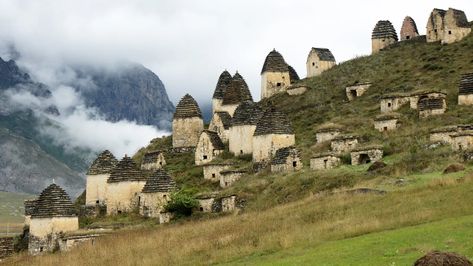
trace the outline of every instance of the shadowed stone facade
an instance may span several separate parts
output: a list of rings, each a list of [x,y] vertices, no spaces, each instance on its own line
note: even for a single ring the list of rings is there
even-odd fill
[[[236,196],[234,195],[220,197],[215,193],[211,193],[207,195],[205,194],[196,196],[199,203],[199,207],[198,208],[200,212],[211,213],[215,213],[224,212],[222,213],[232,212],[237,209],[236,204]]]
[[[372,52],[373,54],[378,52],[383,49],[397,42],[398,42],[398,37],[396,32],[391,22],[387,20],[381,20],[379,21],[378,21],[372,33]]]
[[[352,101],[358,97],[362,96],[368,89],[371,85],[371,83],[364,83],[360,84],[356,84],[348,87],[346,87],[346,95],[349,101]]]
[[[107,181],[113,168],[117,165],[118,161],[110,151],[106,150],[100,154],[92,164],[87,173],[86,188],[86,205],[91,206],[98,204],[102,205],[105,204],[106,195]]]
[[[319,127],[316,131],[316,140],[318,144],[325,142],[330,141],[339,135],[343,132],[343,127],[340,125],[329,123]]]
[[[379,115],[375,118],[374,122],[374,126],[378,131],[383,132],[395,130],[399,127],[400,123],[399,122],[400,115],[396,113],[387,113],[385,114]]]
[[[330,145],[333,152],[338,153],[342,153],[349,152],[355,148],[358,144],[358,138],[357,136],[349,135],[340,135],[331,140],[331,141]]]
[[[395,94],[390,94],[382,96],[380,102],[380,108],[382,113],[394,112],[395,111],[399,109],[406,104],[410,102],[411,98],[409,94],[406,94],[399,93]]]
[[[209,163],[224,151],[225,147],[223,143],[217,133],[217,132],[206,130],[204,130],[201,134],[195,153],[195,165],[201,165]]]
[[[471,33],[471,27],[464,12],[460,10],[450,8],[446,11],[441,9],[435,9],[432,11],[427,24],[427,42],[439,42],[448,44],[459,41]]]
[[[307,77],[312,77],[317,76],[336,65],[335,58],[329,49],[323,48],[312,48],[308,56],[306,63],[307,73]]]
[[[232,125],[229,132],[229,148],[230,152],[236,156],[248,155],[253,153],[253,135],[256,129],[256,125],[261,118],[263,114],[263,112],[259,105],[259,104],[248,101],[245,101],[239,105],[235,112],[234,116],[232,120]]]
[[[300,152],[294,147],[285,147],[277,150],[271,162],[271,172],[284,172],[297,171],[302,169],[303,165],[301,159]]]
[[[219,182],[221,177],[221,172],[230,169],[232,166],[232,164],[226,164],[223,163],[219,164],[207,164],[203,166],[203,171],[204,179],[209,180],[213,182]]]
[[[473,130],[468,130],[466,131],[465,131],[454,134],[451,136],[452,140],[452,148],[457,151],[463,151],[472,150],[473,148]]]
[[[221,108],[223,99],[226,90],[232,79],[232,77],[230,73],[226,70],[224,71],[223,71],[219,77],[214,93],[212,99],[212,107],[213,113],[219,112],[223,110]]]
[[[196,101],[187,93],[180,101],[176,107],[176,110],[174,114],[172,126],[173,130],[172,138],[173,144],[173,148],[182,148],[195,147],[197,144],[200,135],[204,127],[201,111]]]
[[[458,104],[461,105],[473,105],[473,73],[468,73],[463,75],[462,75],[459,88]]]
[[[230,128],[232,123],[232,118],[229,113],[225,112],[215,112],[209,125],[209,130],[217,132],[219,136],[224,143],[228,142]]]
[[[360,147],[355,149],[350,153],[351,157],[351,163],[352,165],[356,165],[365,164],[378,161],[378,160],[382,159],[383,155],[383,153],[382,146],[369,146],[367,147]]]
[[[139,195],[145,184],[147,179],[144,174],[136,165],[131,158],[125,155],[125,156],[112,171],[107,181],[107,198],[106,196],[107,214],[110,215],[132,211],[138,208],[139,200]]]
[[[446,100],[446,94],[442,93],[426,93],[428,94],[424,94],[418,95],[417,107],[419,112],[419,117],[423,118],[428,117],[434,115],[439,115],[445,113],[446,109],[447,109]]]
[[[341,161],[339,157],[334,153],[324,153],[313,156],[310,161],[310,168],[313,170],[321,170],[332,169],[340,165]]]
[[[402,41],[410,40],[419,36],[418,30],[415,22],[414,19],[409,16],[406,16],[403,22],[402,27],[400,32],[401,40]]]
[[[285,92],[288,87],[293,83],[299,79],[298,75],[292,67],[287,64],[281,54],[275,50],[272,50],[267,56],[264,63],[261,73],[261,97],[262,99],[270,97],[276,94],[281,92]]]
[[[220,174],[220,186],[221,188],[225,188],[230,186],[235,182],[241,178],[241,177],[247,173],[247,171],[243,170],[225,170],[227,171],[222,171]]]
[[[164,212],[164,208],[171,199],[171,194],[177,187],[176,183],[163,169],[159,169],[148,178],[141,192],[139,199],[139,211],[142,216],[147,217],[151,217],[155,218],[159,217],[160,213]]]
[[[142,161],[141,166],[141,170],[156,171],[154,170],[162,169],[166,164],[164,153],[161,151],[153,151],[145,154]]]

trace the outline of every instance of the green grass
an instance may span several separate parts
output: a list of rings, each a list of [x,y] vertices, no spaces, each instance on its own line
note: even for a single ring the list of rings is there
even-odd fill
[[[376,233],[369,234],[357,237],[334,241],[330,241],[314,247],[300,247],[286,250],[269,255],[256,255],[231,262],[229,265],[412,265],[414,261],[429,251],[438,250],[467,254],[469,258],[473,260],[473,215],[456,218],[451,218],[436,222],[429,223]]]
[[[24,220],[24,203],[23,205],[24,200],[34,198],[34,196],[25,194],[12,193],[8,192],[0,192],[0,224],[11,223],[22,223]]]

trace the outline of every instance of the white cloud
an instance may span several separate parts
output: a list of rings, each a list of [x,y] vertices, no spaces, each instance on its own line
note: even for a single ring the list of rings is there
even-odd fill
[[[22,63],[27,66],[44,65],[58,66],[65,62],[104,64],[113,65],[116,60],[128,60],[142,63],[160,76],[166,86],[171,99],[175,102],[188,91],[201,102],[209,103],[218,76],[223,69],[240,72],[247,81],[255,99],[260,97],[260,70],[266,54],[273,48],[278,49],[301,76],[305,76],[305,60],[311,46],[330,48],[339,62],[358,56],[369,54],[371,30],[379,19],[390,19],[399,33],[403,18],[408,14],[416,20],[419,30],[424,33],[428,16],[433,7],[444,8],[453,7],[464,10],[469,16],[473,14],[472,0],[427,0],[411,1],[405,0],[380,2],[375,0],[357,1],[344,0],[328,1],[299,0],[289,1],[284,0],[260,1],[251,0],[229,1],[202,0],[198,1],[174,0],[147,1],[103,0],[41,0],[0,0],[0,40],[13,42],[23,56]]]

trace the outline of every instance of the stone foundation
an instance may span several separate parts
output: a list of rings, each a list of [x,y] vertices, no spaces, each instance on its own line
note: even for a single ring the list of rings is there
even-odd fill
[[[335,168],[341,164],[341,162],[340,158],[330,154],[326,154],[328,155],[320,155],[320,157],[317,157],[311,158],[310,163],[310,168],[313,170],[322,170]]]
[[[0,237],[0,263],[2,258],[3,259],[13,254],[14,252],[14,237]]]

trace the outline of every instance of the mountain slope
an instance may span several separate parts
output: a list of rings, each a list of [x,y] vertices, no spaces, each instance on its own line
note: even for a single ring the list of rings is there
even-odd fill
[[[28,193],[29,194],[38,194],[48,185],[54,181],[66,189],[70,195],[75,196],[82,190],[85,184],[85,178],[69,168],[68,166],[58,161],[43,150],[36,144],[30,140],[16,135],[6,129],[0,128],[0,149],[2,152],[0,155],[0,190],[3,191]]]
[[[156,126],[161,129],[168,129],[170,128],[174,107],[169,99],[164,86],[158,76],[148,69],[141,65],[135,64],[125,64],[114,70],[100,70],[92,68],[78,68],[79,76],[84,77],[90,77],[94,85],[90,87],[78,86],[88,106],[97,108],[109,121],[115,121],[124,120],[135,121],[139,124],[151,125]]]

